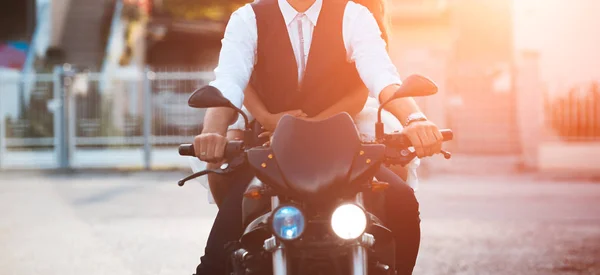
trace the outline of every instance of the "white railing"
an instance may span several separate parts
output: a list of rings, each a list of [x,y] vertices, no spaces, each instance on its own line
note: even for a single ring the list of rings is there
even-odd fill
[[[174,167],[187,167],[187,160],[177,155],[177,146],[182,143],[189,143],[198,132],[204,110],[188,108],[187,98],[194,89],[207,84],[215,75],[211,72],[200,71],[164,72],[147,71],[129,75],[115,75],[111,80],[110,90],[106,93],[100,93],[102,73],[87,73],[67,72],[57,69],[54,74],[36,74],[30,105],[23,110],[0,110],[0,168],[31,168],[38,169],[103,167],[108,168],[130,167],[147,168]],[[17,106],[19,102],[18,88],[19,77],[0,79],[0,101],[4,107]]]

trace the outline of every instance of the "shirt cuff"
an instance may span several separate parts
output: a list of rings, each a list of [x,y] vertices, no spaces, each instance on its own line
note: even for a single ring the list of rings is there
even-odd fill
[[[377,79],[372,85],[374,86],[370,87],[369,88],[370,92],[373,97],[379,100],[379,96],[382,91],[387,87],[391,85],[399,85],[403,84],[399,76],[395,75],[387,74],[389,75],[380,75]]]
[[[243,90],[236,85],[232,84],[227,81],[220,81],[216,80],[210,82],[209,85],[218,89],[226,99],[228,99],[232,104],[238,108],[242,108],[244,98],[244,94]]]

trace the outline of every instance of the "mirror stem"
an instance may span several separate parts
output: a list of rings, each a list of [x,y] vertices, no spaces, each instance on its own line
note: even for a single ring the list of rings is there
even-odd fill
[[[379,106],[377,114],[377,121],[375,127],[376,140],[378,141],[382,141],[384,137],[384,126],[382,122],[381,115],[381,113],[385,106],[395,98],[392,97],[387,100]]]
[[[397,99],[393,97],[391,98],[390,98],[380,105],[379,109],[378,110],[377,116],[378,122],[381,122],[381,113],[385,106],[391,102],[392,100]]]
[[[250,126],[250,122],[248,116],[239,108],[238,108],[232,104],[229,106],[237,112],[237,113],[243,117],[245,125],[244,132],[244,144],[249,144],[249,143],[254,137],[254,133]]]
[[[247,129],[250,129],[250,124],[248,116],[243,112],[244,111],[239,110],[240,116],[241,114],[244,119],[245,125],[246,130]]]
[[[375,126],[376,137],[376,141],[378,142],[382,142],[384,137],[384,126],[382,122],[378,121]]]
[[[249,118],[248,117],[241,109],[237,107],[232,104],[229,107],[233,109],[240,115],[243,117],[245,125],[245,128],[246,130],[250,128]]]
[[[254,131],[251,129],[249,120],[247,115],[242,111],[238,109],[239,110],[239,114],[244,118],[245,125],[244,134],[244,138],[243,140],[244,144],[249,144],[249,143],[254,137]]]

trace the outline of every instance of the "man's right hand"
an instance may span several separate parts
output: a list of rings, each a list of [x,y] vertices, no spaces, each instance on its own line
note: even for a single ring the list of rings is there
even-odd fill
[[[195,154],[200,160],[212,163],[217,163],[223,160],[225,148],[227,143],[226,134],[228,125],[236,118],[234,116],[235,112],[233,109],[222,107],[218,107],[214,108],[209,108],[206,112],[204,119],[203,133],[195,137],[194,142],[194,148]]]
[[[195,137],[194,142],[194,148],[196,156],[201,160],[211,163],[217,163],[223,160],[224,156],[224,151],[228,141],[226,137],[220,134],[216,133],[203,133]]]
[[[301,110],[290,110],[292,111],[288,111],[275,114],[272,114],[263,121],[259,121],[262,125],[263,129],[267,131],[273,132],[282,116],[288,114],[297,117],[306,117],[307,115]]]

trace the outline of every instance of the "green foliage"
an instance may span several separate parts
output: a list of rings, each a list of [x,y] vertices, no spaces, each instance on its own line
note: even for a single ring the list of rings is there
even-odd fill
[[[141,19],[143,15],[142,11],[138,5],[129,4],[125,4],[123,7],[122,14],[121,16],[125,19],[129,21],[137,21]]]

